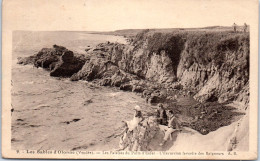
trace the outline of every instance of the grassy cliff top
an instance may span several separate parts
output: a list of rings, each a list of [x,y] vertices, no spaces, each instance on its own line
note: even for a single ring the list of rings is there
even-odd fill
[[[190,31],[197,32],[195,31],[213,32],[220,32],[231,31],[233,30],[232,26],[208,26],[210,27],[196,28],[163,28],[157,29],[159,28],[149,29],[150,34],[151,33],[154,33],[158,32],[163,33],[169,33],[179,31]],[[148,30],[146,29],[124,29],[120,30],[105,32],[92,32],[92,34],[97,34],[114,35],[119,36],[132,37],[136,36],[136,35],[144,30]],[[238,30],[242,31],[243,27],[244,26],[238,26]]]

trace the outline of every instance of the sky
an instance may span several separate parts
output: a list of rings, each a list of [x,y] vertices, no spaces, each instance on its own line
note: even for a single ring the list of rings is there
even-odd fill
[[[258,2],[257,0],[4,0],[3,4],[4,10],[3,16],[12,17],[7,20],[10,27],[16,30],[69,30],[92,31],[111,31],[121,29],[132,29],[155,28],[185,28],[194,27],[219,26],[230,26],[235,22],[239,25],[243,25],[246,21],[247,25],[256,20],[256,16],[251,16],[257,14]]]

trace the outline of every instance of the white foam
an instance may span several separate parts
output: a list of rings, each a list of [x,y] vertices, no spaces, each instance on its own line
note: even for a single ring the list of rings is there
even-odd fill
[[[34,84],[34,81],[26,81],[21,84]]]

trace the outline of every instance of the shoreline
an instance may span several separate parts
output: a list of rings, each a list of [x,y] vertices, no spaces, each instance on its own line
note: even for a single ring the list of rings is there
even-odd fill
[[[193,96],[196,94],[191,94],[189,90],[175,89],[171,90],[166,87],[157,87],[154,83],[153,85],[145,80],[139,79],[138,81],[145,86],[138,85],[135,87],[131,87],[130,90],[126,87],[123,88],[116,85],[111,87],[116,89],[116,90],[133,92],[140,97],[145,100],[150,105],[154,107],[159,103],[163,101],[166,110],[173,110],[180,118],[183,122],[183,126],[187,126],[192,128],[198,131],[204,135],[216,130],[215,128],[208,127],[208,131],[201,127],[204,125],[198,127],[198,119],[202,119],[209,116],[215,118],[215,115],[218,115],[219,112],[224,114],[227,110],[228,113],[226,113],[228,117],[234,115],[243,115],[242,111],[238,112],[235,110],[230,113],[228,111],[233,110],[230,106],[227,106],[227,103],[221,104],[223,103],[211,102],[213,103],[208,102],[204,104],[197,101],[193,100]],[[108,86],[102,83],[102,79],[90,81],[82,79],[81,81],[91,82],[90,83],[96,86]],[[152,93],[148,95],[153,95],[157,93],[157,95],[153,96],[156,99],[147,99],[147,95],[148,89],[147,88],[150,84],[152,88],[153,88],[154,84],[155,86],[155,90],[151,89]],[[221,121],[220,125],[217,125],[217,128],[228,125],[232,123],[231,119],[226,123]],[[68,49],[58,46],[56,50],[60,48],[65,51]],[[209,108],[207,109],[211,112],[205,112],[205,108]],[[63,77],[66,79],[71,80],[73,76],[69,78]],[[58,75],[57,79],[64,79]],[[191,125],[195,122],[196,124],[195,126]],[[76,58],[83,59],[81,58],[76,56]],[[19,60],[23,63],[24,60]],[[190,120],[186,123],[185,120]],[[174,88],[178,88],[178,85]],[[168,99],[168,95],[171,97]],[[221,118],[225,120],[225,117]],[[192,109],[193,112],[189,111]],[[176,95],[173,97],[171,96]],[[152,114],[147,114],[150,115]]]
[[[66,77],[73,81],[77,81],[81,80],[93,83],[97,85],[104,86],[115,87],[119,90],[133,92],[140,96],[150,105],[156,105],[159,103],[164,103],[165,108],[173,110],[182,122],[182,126],[194,129],[204,136],[216,132],[219,128],[226,127],[237,121],[237,118],[242,118],[245,113],[234,108],[231,102],[237,101],[248,107],[248,92],[247,64],[240,60],[248,59],[244,57],[237,58],[235,52],[226,61],[218,57],[215,62],[211,60],[213,55],[204,55],[210,57],[207,59],[201,58],[196,55],[192,57],[188,55],[190,50],[204,50],[208,52],[221,52],[221,54],[228,54],[233,50],[238,51],[243,50],[242,55],[248,51],[247,44],[247,34],[239,33],[223,33],[219,32],[209,33],[200,32],[196,33],[192,33],[179,32],[171,34],[167,34],[155,33],[153,36],[149,35],[150,30],[145,30],[138,34],[135,39],[128,44],[112,43],[108,42],[99,44],[95,47],[88,50],[85,55],[76,54],[62,46],[54,45],[53,48],[43,49],[33,56],[19,59],[18,64],[34,64],[34,66],[44,68],[49,71],[51,76],[58,77]],[[204,38],[208,41],[209,45],[202,49],[193,44]],[[230,47],[228,43],[244,43],[244,47]],[[164,40],[169,38],[174,42],[170,45],[166,43],[172,43]],[[232,66],[234,61],[237,61],[235,69]],[[215,39],[219,41],[216,46]],[[192,102],[193,97],[197,102]],[[245,67],[245,71],[240,69]],[[235,82],[237,86],[232,86]],[[180,101],[187,104],[178,103]],[[162,40],[161,44],[157,42]],[[211,35],[211,39],[207,38]],[[172,49],[171,45],[175,46]]]

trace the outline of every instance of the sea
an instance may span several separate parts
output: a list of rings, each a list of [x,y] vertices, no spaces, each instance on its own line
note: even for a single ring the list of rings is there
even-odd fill
[[[17,64],[17,58],[28,56],[35,54],[43,48],[51,48],[54,44],[63,46],[72,51],[81,54],[85,54],[85,49],[107,41],[113,42],[126,43],[125,38],[119,36],[91,34],[87,32],[61,31],[13,31],[12,72],[12,107],[14,110],[12,113],[11,143],[12,149],[37,150],[110,150],[118,148],[119,138],[112,137],[121,131],[122,120],[132,120],[135,105],[140,105],[143,111],[150,112],[155,108],[145,103],[145,100],[136,94],[131,92],[125,92],[113,87],[104,87],[96,85],[90,82],[82,81],[73,82],[68,79],[62,78],[49,77],[49,72],[40,68],[36,68],[31,65],[21,65]]]

